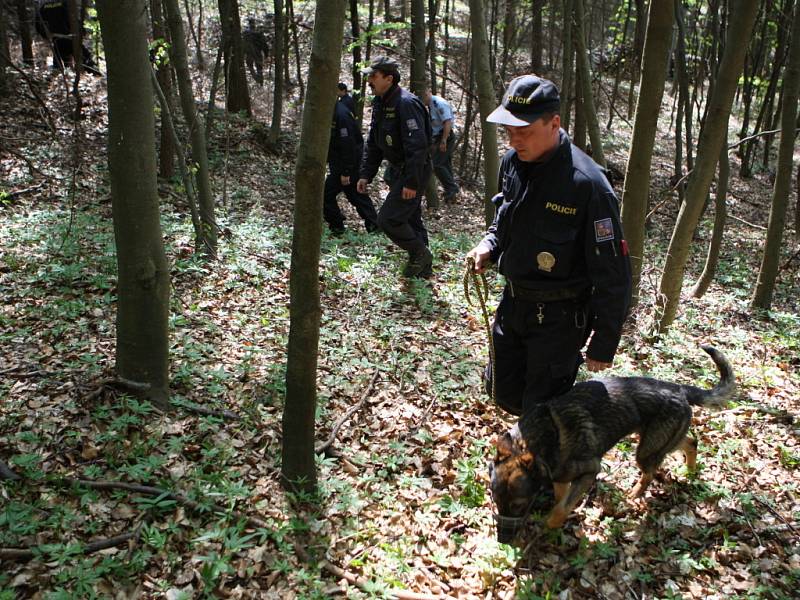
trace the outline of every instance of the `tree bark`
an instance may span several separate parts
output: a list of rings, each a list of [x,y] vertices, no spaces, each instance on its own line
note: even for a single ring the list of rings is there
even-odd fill
[[[32,34],[32,27],[33,21],[31,8],[28,0],[16,0],[17,17],[19,30],[20,44],[23,60],[26,65],[34,65]]]
[[[633,287],[632,306],[638,302],[643,257],[644,253],[645,221],[648,208],[651,164],[669,57],[673,22],[673,0],[661,0],[652,6],[649,14],[642,62],[641,91],[638,98],[631,143],[622,196],[622,220],[631,260]]]
[[[777,169],[768,224],[767,237],[754,296],[752,302],[753,308],[770,309],[778,271],[782,240],[791,186],[794,146],[796,134],[798,99],[800,95],[800,3],[795,8],[789,59],[785,67],[783,85],[783,97],[781,109],[781,133]]]
[[[593,95],[592,80],[583,22],[584,11],[583,6],[583,0],[574,0],[575,24],[574,39],[577,58],[577,65],[580,72],[579,80],[581,88],[584,115],[592,147],[592,159],[604,168],[606,165],[596,108]]]
[[[226,110],[233,113],[244,112],[249,116],[251,112],[251,106],[244,61],[244,50],[241,32],[241,24],[237,0],[218,0],[218,4],[221,24],[224,65],[226,100]]]
[[[533,0],[532,5],[531,45],[531,68],[534,73],[541,74],[543,69],[543,19],[542,14],[544,6],[546,0]]]
[[[429,68],[429,75],[428,79],[430,89],[432,94],[437,94],[437,75],[436,56],[437,54],[435,45],[437,28],[437,19],[439,7],[439,0],[428,0],[428,37],[426,45],[426,51]]]
[[[199,11],[197,23],[197,28],[194,27],[193,17],[188,0],[184,0],[184,7],[186,12],[190,33],[195,45],[197,68],[201,72],[205,70],[205,62],[202,47],[203,4],[203,0],[198,0]],[[187,61],[188,59],[188,50],[187,52]]]
[[[573,28],[574,2],[577,0],[563,0],[563,43],[562,66],[561,107],[561,118],[562,126],[565,131],[569,131],[571,106],[571,92],[573,83],[574,57],[574,50],[572,38],[573,34]]]
[[[273,54],[274,62],[274,84],[273,107],[269,141],[272,146],[277,146],[281,131],[281,123],[283,99],[283,88],[284,84],[283,75],[283,64],[284,60],[283,43],[283,31],[284,27],[283,22],[283,0],[274,0],[274,50]]]
[[[143,395],[162,409],[169,407],[168,338],[168,321],[170,288],[169,269],[163,245],[159,214],[152,91],[147,44],[145,0],[97,0],[97,8],[107,61],[109,120],[108,155],[118,272],[118,301],[116,325],[116,371],[121,378],[149,385]]]
[[[0,94],[5,94],[8,83],[7,66],[11,64],[8,37],[8,26],[6,19],[5,12],[0,4]]]
[[[159,152],[159,175],[163,178],[168,179],[174,175],[174,158],[176,150],[169,128],[165,123],[166,116],[162,110],[161,118]],[[166,32],[161,0],[150,0],[150,10],[154,43],[161,39],[167,47],[169,42]],[[157,70],[157,80],[163,94],[172,114],[174,115],[172,87],[172,79],[170,73],[171,67],[166,61],[156,64]]]
[[[727,144],[723,144],[719,159],[718,168],[717,187],[715,197],[715,217],[709,249],[703,271],[692,291],[693,297],[700,298],[704,295],[714,278],[719,261],[719,256],[727,218],[726,198],[728,189],[730,170],[730,162]]]
[[[746,0],[732,0],[728,39],[718,73],[714,91],[709,100],[709,108],[706,122],[700,136],[695,166],[688,180],[685,201],[681,207],[668,249],[666,261],[660,283],[659,295],[660,313],[657,317],[657,331],[665,332],[675,319],[692,239],[710,187],[721,147],[727,135],[727,124],[735,91],[742,69],[747,45],[740,41],[750,39],[758,7],[757,3]]]
[[[412,92],[420,97],[426,87],[425,34],[425,19],[424,0],[412,0],[411,48],[411,59],[410,87]]]
[[[482,142],[484,157],[484,210],[487,227],[492,223],[494,216],[494,206],[491,202],[491,198],[496,194],[499,166],[496,125],[492,123],[487,123],[486,119],[496,106],[496,100],[493,84],[493,75],[490,67],[489,54],[489,44],[486,29],[484,6],[484,0],[469,0],[471,26],[473,39],[472,48],[472,57],[477,85],[482,134]]]
[[[283,416],[282,473],[285,484],[294,490],[315,491],[317,478],[314,455],[316,398],[316,382],[320,319],[319,268],[323,184],[330,129],[327,125],[335,103],[335,87],[339,76],[345,8],[344,0],[327,0],[317,3],[309,77],[309,87],[303,114],[295,177],[295,204],[290,281],[290,329],[287,355],[286,394]]]
[[[353,82],[352,89],[357,90],[361,90],[361,73],[360,64],[362,60],[361,47],[359,40],[361,34],[358,11],[358,0],[349,0],[351,32],[353,38],[352,59],[353,60],[352,73]]]
[[[217,250],[217,227],[214,212],[214,200],[211,188],[205,134],[196,111],[194,95],[189,69],[183,24],[177,0],[164,0],[171,37],[170,56],[176,72],[182,110],[191,138],[192,157],[197,169],[196,174],[199,211],[202,225],[202,238],[196,240],[196,250],[209,258],[215,258]]]

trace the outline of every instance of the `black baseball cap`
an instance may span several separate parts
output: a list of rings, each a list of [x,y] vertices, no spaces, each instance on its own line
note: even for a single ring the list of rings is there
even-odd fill
[[[492,112],[487,118],[487,122],[513,126],[525,126],[532,123],[545,114],[558,111],[560,106],[560,99],[558,90],[552,82],[534,75],[523,75],[512,80],[503,96],[501,105]]]
[[[361,69],[361,74],[368,75],[375,71],[379,71],[386,74],[399,72],[399,64],[395,61],[386,56],[379,56],[367,67]]]

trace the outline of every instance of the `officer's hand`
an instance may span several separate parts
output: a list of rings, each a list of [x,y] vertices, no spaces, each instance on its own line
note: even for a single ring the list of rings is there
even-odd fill
[[[350,183],[350,176],[340,176],[340,179],[341,185],[346,186],[348,186]]]
[[[367,189],[367,185],[368,183],[367,179],[359,179],[357,182],[356,187],[358,192],[361,193],[366,193]]]
[[[472,249],[466,256],[467,263],[471,257],[474,261],[474,272],[481,274],[486,271],[490,265],[490,252],[480,245]]]
[[[439,151],[443,153],[446,152],[447,148],[447,144],[446,141],[442,141],[439,145]]]
[[[416,190],[405,187],[403,187],[401,197],[405,200],[410,200],[416,197],[417,193]]]
[[[595,360],[587,357],[586,364],[588,371],[593,372],[599,372],[611,367],[613,363],[609,362],[604,362]]]

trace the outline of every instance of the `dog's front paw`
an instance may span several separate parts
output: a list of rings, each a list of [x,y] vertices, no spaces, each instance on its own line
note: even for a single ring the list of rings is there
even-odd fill
[[[559,506],[555,506],[552,510],[547,519],[545,523],[548,528],[554,529],[562,527],[567,518],[568,515],[564,509]]]

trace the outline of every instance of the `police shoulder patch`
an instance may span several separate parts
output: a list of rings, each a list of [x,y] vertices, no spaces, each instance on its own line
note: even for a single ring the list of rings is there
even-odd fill
[[[605,218],[600,220],[594,221],[594,225],[596,242],[602,242],[612,240],[615,238],[612,220],[611,218]]]
[[[411,119],[406,120],[406,124],[409,130],[414,131],[419,129],[419,127],[415,119],[411,117]]]

